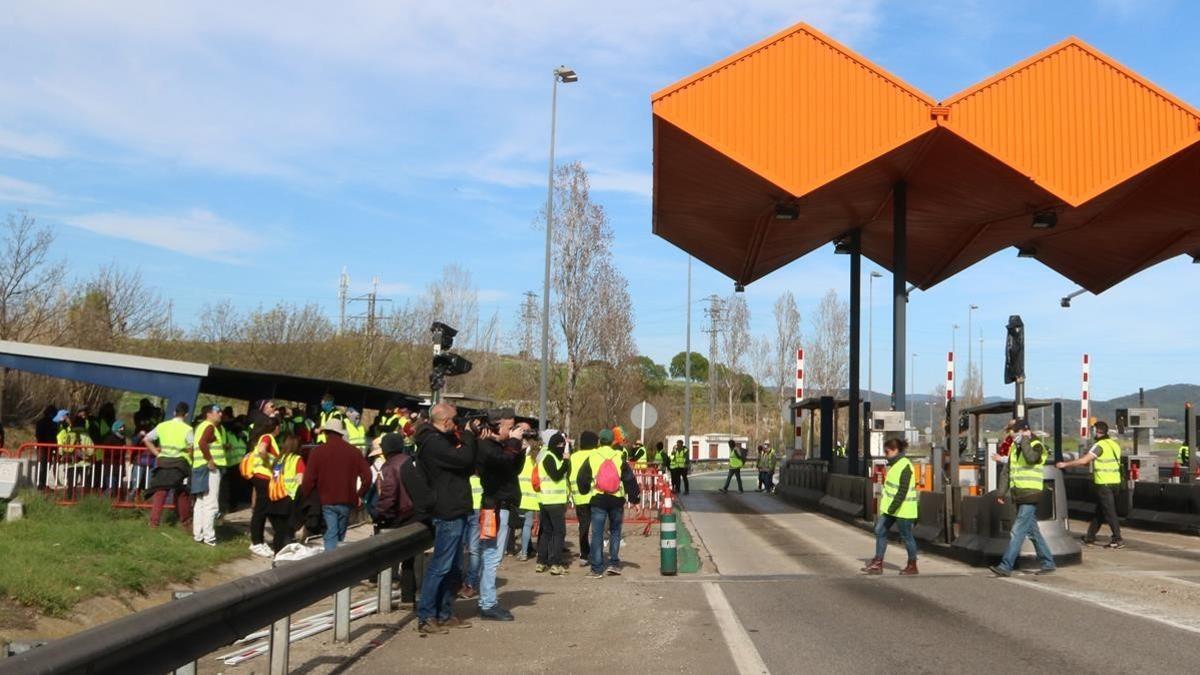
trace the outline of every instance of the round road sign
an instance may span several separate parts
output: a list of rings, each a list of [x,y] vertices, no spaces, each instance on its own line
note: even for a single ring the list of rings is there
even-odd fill
[[[634,426],[643,430],[648,429],[653,427],[657,421],[657,412],[654,406],[645,401],[634,406],[630,413],[631,420]]]

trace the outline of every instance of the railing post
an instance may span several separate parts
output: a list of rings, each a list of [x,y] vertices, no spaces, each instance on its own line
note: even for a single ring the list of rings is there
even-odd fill
[[[290,629],[290,616],[285,616],[272,623],[270,632],[268,649],[269,669],[270,675],[286,675],[289,669]]]
[[[393,608],[392,597],[392,577],[393,568],[389,566],[381,570],[378,575],[378,613],[381,615],[390,614]]]
[[[334,638],[335,642],[343,642],[348,643],[350,640],[350,599],[351,595],[349,586],[338,591],[335,596],[334,619]]]

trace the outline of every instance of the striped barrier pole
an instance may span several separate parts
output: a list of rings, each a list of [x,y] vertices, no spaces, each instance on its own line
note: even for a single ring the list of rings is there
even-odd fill
[[[678,568],[677,545],[677,527],[676,516],[673,511],[673,499],[668,485],[663,487],[663,507],[660,511],[660,573],[665,576],[673,576],[677,574]]]

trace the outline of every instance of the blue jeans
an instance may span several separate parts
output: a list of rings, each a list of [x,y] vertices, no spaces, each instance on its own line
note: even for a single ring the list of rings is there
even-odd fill
[[[608,522],[608,530],[610,541],[608,559],[608,566],[620,566],[619,553],[623,515],[623,506],[614,508],[601,508],[593,502],[590,506],[591,523],[590,564],[592,572],[598,574],[603,572],[605,567],[603,546],[606,518]]]
[[[878,517],[875,527],[876,545],[875,558],[883,561],[888,542],[888,532],[892,524],[896,524],[907,551],[909,561],[917,561],[917,545],[912,531],[914,520],[897,518],[890,515],[883,514]]]
[[[480,546],[482,553],[482,568],[479,580],[479,606],[482,611],[495,607],[497,603],[496,592],[496,583],[497,571],[506,548],[508,531],[509,509],[500,509],[498,513],[498,529],[496,539],[481,541]]]
[[[528,555],[532,541],[532,531],[534,523],[540,515],[540,509],[538,510],[522,510],[524,518],[521,537],[521,547],[518,553],[519,557]]]
[[[450,520],[433,519],[434,533],[434,551],[427,564],[421,587],[417,610],[419,622],[425,622],[432,619],[447,620],[451,617],[452,603],[462,578],[462,562],[464,539],[467,529],[467,515]]]
[[[468,518],[465,542],[467,557],[464,584],[475,589],[479,589],[479,583],[481,564],[479,510],[473,510]]]
[[[1014,568],[1024,541],[1027,537],[1032,541],[1036,555],[1042,569],[1055,569],[1056,566],[1047,544],[1040,531],[1036,515],[1037,504],[1018,504],[1016,517],[1011,528],[1011,537],[1009,545],[1000,563],[1001,568],[1010,571]]]
[[[322,505],[322,513],[326,528],[323,538],[325,551],[333,551],[339,543],[345,539],[351,506],[338,504],[336,505]]]

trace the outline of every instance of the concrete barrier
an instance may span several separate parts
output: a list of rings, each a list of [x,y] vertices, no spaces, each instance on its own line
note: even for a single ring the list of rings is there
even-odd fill
[[[914,535],[918,540],[926,542],[943,541],[946,517],[945,501],[946,497],[943,493],[927,492],[919,492],[918,520],[913,530]]]
[[[783,480],[777,492],[788,500],[807,507],[815,507],[826,494],[826,482],[829,475],[827,463],[820,460],[802,460],[790,462],[785,468]]]
[[[951,545],[955,557],[975,565],[993,564],[999,561],[1008,546],[1016,510],[1009,499],[1003,505],[996,502],[996,492],[981,496],[963,496],[959,533]],[[1045,489],[1038,507],[1039,528],[1055,560],[1058,565],[1079,563],[1082,558],[1082,548],[1078,537],[1070,533],[1066,526],[1067,492],[1061,471],[1053,467],[1045,467]],[[1033,546],[1027,539],[1022,546],[1021,560],[1029,561],[1033,559]]]
[[[870,488],[869,479],[863,477],[834,474],[829,474],[827,479],[825,496],[820,499],[819,504],[821,511],[834,516],[845,519],[863,519],[867,517],[865,494]]]

